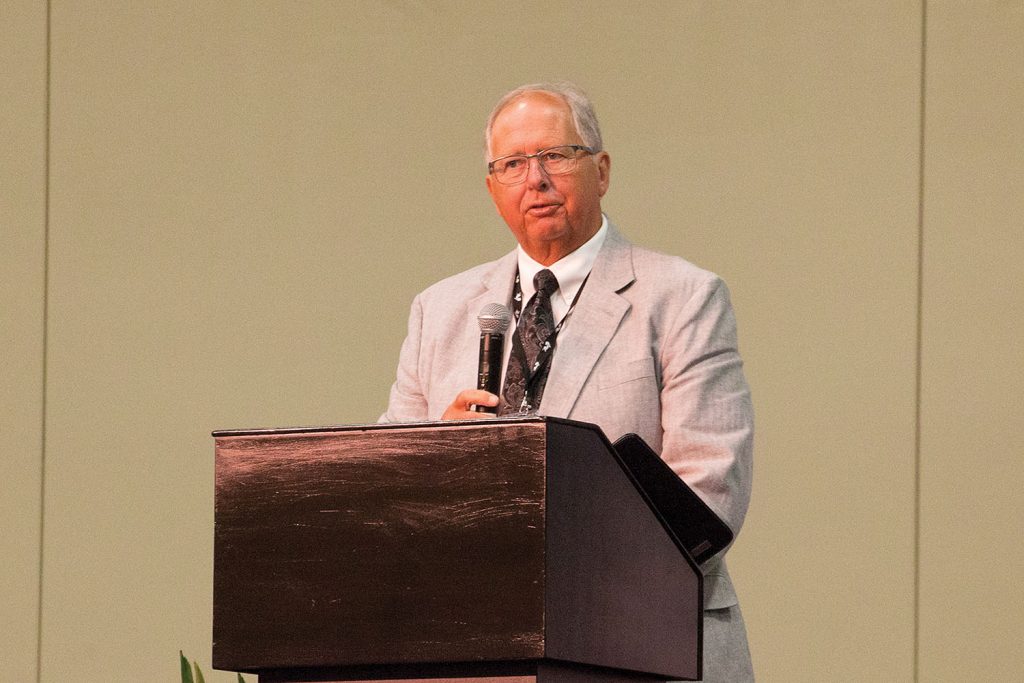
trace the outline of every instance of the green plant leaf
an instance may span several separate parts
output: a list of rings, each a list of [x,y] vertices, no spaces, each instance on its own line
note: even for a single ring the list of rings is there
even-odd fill
[[[240,673],[238,674],[237,675],[238,679],[238,683],[246,683],[244,679]]]
[[[188,661],[179,649],[180,664],[181,668],[181,679],[182,683],[195,683],[192,674],[191,668]]]
[[[195,676],[195,683],[205,683],[203,675],[199,667],[197,662],[193,661],[194,672]]]

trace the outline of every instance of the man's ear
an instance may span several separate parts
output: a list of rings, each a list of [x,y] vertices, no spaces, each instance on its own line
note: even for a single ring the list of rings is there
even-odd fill
[[[498,207],[497,201],[495,197],[495,189],[494,180],[489,172],[485,177],[485,182],[486,186],[496,210],[500,216],[500,211]]]
[[[603,151],[598,153],[597,158],[597,164],[599,176],[599,196],[603,197],[608,190],[610,179],[610,167],[611,163],[610,156],[607,152]]]

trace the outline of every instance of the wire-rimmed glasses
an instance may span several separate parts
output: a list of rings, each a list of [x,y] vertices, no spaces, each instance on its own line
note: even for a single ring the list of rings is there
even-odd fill
[[[530,159],[537,158],[542,169],[549,175],[560,175],[572,172],[575,168],[581,152],[587,154],[593,154],[597,151],[588,146],[576,145],[561,145],[542,150],[534,154],[518,154],[503,156],[488,163],[488,170],[500,184],[513,185],[523,182],[526,178],[529,171]]]

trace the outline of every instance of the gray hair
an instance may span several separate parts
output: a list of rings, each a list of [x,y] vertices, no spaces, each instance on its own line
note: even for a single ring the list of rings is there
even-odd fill
[[[504,95],[497,103],[488,118],[485,133],[485,159],[490,155],[493,125],[497,117],[508,105],[530,93],[546,93],[564,101],[570,109],[576,131],[584,143],[595,151],[602,151],[602,139],[596,114],[592,103],[584,91],[571,82],[558,82],[556,83],[537,83],[520,86]]]

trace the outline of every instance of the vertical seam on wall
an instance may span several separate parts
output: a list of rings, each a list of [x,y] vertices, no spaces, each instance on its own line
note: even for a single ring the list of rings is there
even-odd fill
[[[926,73],[927,55],[927,0],[922,0],[921,11],[919,109],[919,159],[917,277],[917,310],[915,350],[915,424],[914,447],[914,514],[913,639],[913,681],[918,682],[920,675],[920,646],[921,562],[921,488],[922,448],[923,320],[925,176]]]
[[[38,559],[37,625],[36,644],[37,652],[36,663],[36,682],[41,683],[42,663],[44,572],[46,480],[47,430],[49,301],[50,223],[50,171],[51,107],[51,21],[52,7],[51,0],[47,0],[46,7],[44,97],[44,177],[43,181],[44,201],[44,213],[42,331],[40,442],[39,554]]]

